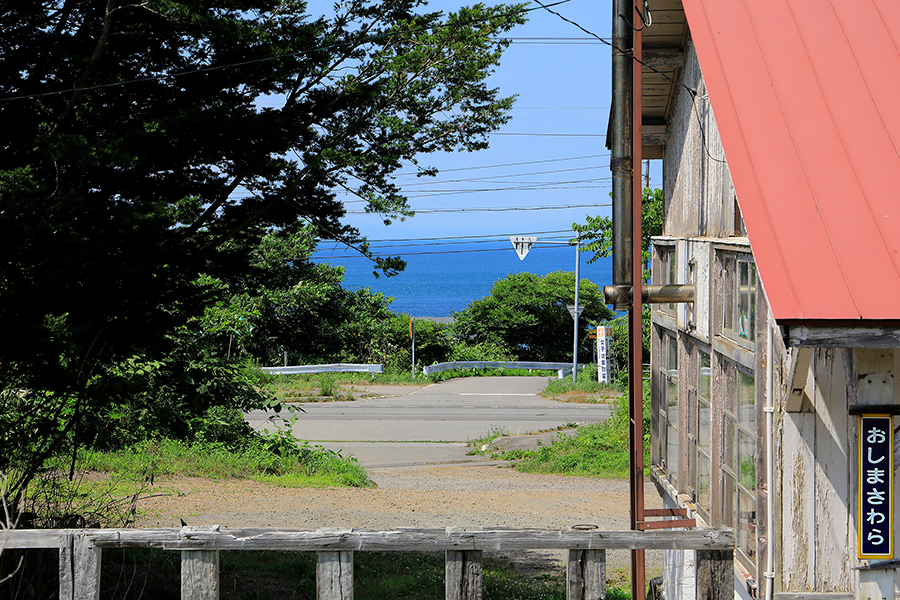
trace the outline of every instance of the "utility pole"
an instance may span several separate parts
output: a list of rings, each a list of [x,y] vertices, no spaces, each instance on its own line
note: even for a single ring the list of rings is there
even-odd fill
[[[650,163],[649,158],[643,161],[644,170],[643,168],[643,188],[648,189],[650,186]]]

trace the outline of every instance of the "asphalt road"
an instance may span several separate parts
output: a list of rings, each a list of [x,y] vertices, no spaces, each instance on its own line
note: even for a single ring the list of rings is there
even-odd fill
[[[572,404],[547,400],[537,395],[546,385],[547,379],[535,377],[473,377],[446,381],[422,387],[391,387],[388,397],[374,397],[348,402],[318,403],[306,404],[292,430],[296,437],[357,457],[365,466],[373,467],[473,460],[466,456],[466,441],[487,435],[491,430],[499,429],[513,435],[549,429],[572,423],[599,422],[609,415],[609,406],[597,404]],[[245,416],[253,428],[273,429],[272,413],[256,411]]]

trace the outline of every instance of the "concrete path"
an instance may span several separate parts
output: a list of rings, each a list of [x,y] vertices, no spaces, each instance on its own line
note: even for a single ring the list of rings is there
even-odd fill
[[[545,388],[547,379],[534,377],[473,377],[451,380],[418,388],[394,386],[389,390],[371,388],[361,394],[387,392],[390,396],[379,395],[349,402],[317,403],[306,404],[293,429],[294,436],[358,458],[362,464],[371,467],[469,461],[483,459],[467,456],[466,441],[485,436],[494,429],[511,434],[523,434],[573,424],[602,421],[610,414],[608,405],[562,403],[543,399],[537,394]],[[247,415],[248,422],[255,428],[275,428],[268,412],[256,411]],[[541,435],[541,443],[550,443],[555,433]]]

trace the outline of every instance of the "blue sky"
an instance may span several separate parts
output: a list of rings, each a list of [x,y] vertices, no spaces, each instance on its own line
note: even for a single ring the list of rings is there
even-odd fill
[[[490,149],[475,153],[430,155],[425,161],[443,171],[437,178],[409,178],[412,207],[422,211],[413,218],[384,227],[378,216],[348,215],[348,221],[372,240],[475,235],[521,234],[571,229],[572,222],[584,222],[586,215],[609,215],[610,170],[605,138],[610,102],[610,48],[544,9],[529,12],[529,22],[510,33],[513,40],[491,81],[505,95],[519,95],[510,123],[490,139]],[[572,0],[552,9],[605,39],[610,36],[611,2]],[[595,205],[589,208],[505,212],[425,213],[430,209],[525,207]],[[427,10],[452,10],[465,3],[452,0],[438,0],[428,3]],[[658,167],[651,170],[651,185],[659,185]],[[474,189],[492,190],[465,194]],[[534,164],[498,166],[530,162]],[[520,189],[527,186],[540,189]]]

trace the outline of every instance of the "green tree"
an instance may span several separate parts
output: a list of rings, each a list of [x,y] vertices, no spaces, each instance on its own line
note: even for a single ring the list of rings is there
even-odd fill
[[[136,3],[115,0],[10,2],[0,14],[0,122],[0,310],[7,343],[0,345],[0,407],[14,414],[0,435],[0,471],[14,469],[24,475],[10,483],[15,497],[42,462],[66,440],[79,440],[79,423],[109,407],[111,388],[135,380],[122,371],[182,357],[181,343],[201,335],[200,320],[209,304],[222,300],[217,280],[233,292],[262,240],[275,229],[289,234],[312,222],[322,235],[367,248],[359,232],[341,222],[346,209],[338,194],[349,191],[362,209],[382,215],[386,222],[411,216],[412,210],[391,177],[399,169],[413,163],[427,176],[435,171],[419,162],[423,155],[438,151],[476,150],[487,146],[487,134],[506,122],[513,101],[486,84],[505,46],[500,36],[523,19],[520,6],[476,6],[453,13],[421,12],[416,0],[350,0],[338,2],[329,17],[312,17],[301,0],[152,0]],[[389,274],[402,267],[400,261],[376,259],[376,266]],[[238,382],[235,371],[217,373]]]
[[[491,295],[473,302],[463,311],[455,313],[454,331],[457,337],[468,345],[487,344],[504,348],[522,360],[556,362],[565,362],[571,358],[573,343],[573,320],[565,305],[574,303],[574,273],[558,271],[542,277],[528,273],[511,274],[495,283],[491,290]],[[586,306],[579,321],[579,360],[589,359],[591,347],[587,337],[589,324],[612,319],[613,313],[603,305],[602,290],[592,282],[582,279],[579,288],[579,303]]]
[[[642,236],[641,240],[643,265],[648,266],[651,257],[650,246],[652,237],[662,235],[664,214],[664,201],[663,190],[644,188],[642,192],[642,220],[641,224]],[[612,220],[608,217],[587,217],[585,224],[573,223],[573,228],[578,234],[578,240],[584,242],[583,250],[594,252],[594,256],[587,262],[592,263],[602,257],[612,256]],[[617,365],[626,365],[628,352],[627,325],[627,317],[618,317],[611,323],[615,328],[615,334],[612,346],[612,354]],[[645,308],[642,321],[643,327],[643,362],[649,362],[650,358],[650,313]],[[646,267],[643,272],[645,282],[649,282],[650,270]]]
[[[587,216],[585,224],[573,223],[572,228],[578,235],[577,239],[583,243],[583,251],[594,252],[594,256],[588,260],[589,264],[596,262],[599,258],[612,256],[612,219],[608,217],[593,217]],[[643,188],[642,193],[641,238],[643,265],[648,265],[650,258],[650,241],[652,237],[662,235],[663,228],[664,208],[663,190],[658,189]],[[644,274],[645,281],[649,281],[649,270],[645,269]]]

